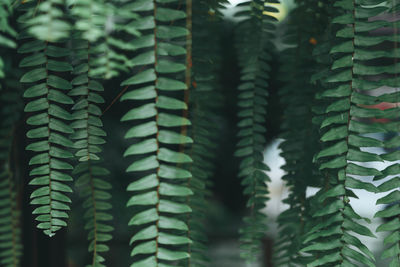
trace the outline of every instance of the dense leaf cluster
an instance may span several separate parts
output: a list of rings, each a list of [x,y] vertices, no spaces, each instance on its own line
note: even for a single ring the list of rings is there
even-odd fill
[[[109,251],[114,228],[111,200],[112,174],[103,163],[103,151],[108,137],[103,125],[105,91],[121,92],[109,107],[119,99],[125,112],[120,120],[126,127],[124,156],[127,167],[129,200],[126,204],[129,222],[132,267],[209,266],[207,229],[208,209],[220,140],[220,114],[226,98],[221,93],[222,48],[219,30],[223,21],[224,0],[26,0],[20,1],[2,0],[0,8],[0,266],[20,266],[22,251],[20,197],[20,170],[29,168],[30,201],[38,228],[50,237],[68,224],[73,192],[78,191],[84,212],[82,217],[92,261],[86,266],[101,267],[107,264],[105,252]],[[245,216],[239,231],[242,258],[251,264],[260,260],[267,228],[267,218],[264,209],[269,198],[267,166],[264,162],[268,120],[280,120],[284,177],[289,193],[284,202],[290,207],[278,217],[279,237],[275,244],[273,261],[278,266],[376,266],[375,256],[362,240],[376,235],[369,229],[370,219],[361,217],[351,206],[358,190],[384,194],[375,204],[383,206],[375,216],[381,222],[376,232],[386,232],[382,257],[390,260],[390,267],[400,266],[399,122],[398,3],[384,0],[349,0],[327,1],[298,0],[288,19],[278,26],[276,0],[246,0],[239,4],[235,15],[234,46],[240,74],[237,90],[237,141],[235,154],[239,163],[239,176],[247,200]],[[281,103],[285,110],[281,119],[267,114],[269,96],[277,79],[272,75],[277,68],[283,86],[278,89]],[[25,125],[29,166],[20,166],[15,157],[18,125]],[[310,186],[320,188],[313,197],[305,194]],[[384,162],[388,166],[382,170],[374,167],[376,162]]]
[[[297,101],[297,107],[309,111],[300,113],[298,120],[310,121],[307,114],[312,110],[315,114],[311,122],[319,128],[307,127],[309,131],[308,137],[319,135],[319,145],[312,139],[299,138],[299,129],[292,135],[288,131],[282,145],[288,173],[300,177],[287,182],[294,185],[288,200],[291,207],[281,218],[281,233],[288,238],[295,237],[297,244],[284,240],[280,248],[285,251],[287,260],[277,259],[281,266],[376,266],[374,254],[361,241],[360,236],[375,237],[368,226],[370,219],[359,216],[351,207],[351,198],[357,198],[354,190],[362,189],[373,193],[390,191],[389,195],[378,200],[377,205],[384,204],[386,208],[376,214],[377,218],[390,218],[390,222],[384,222],[376,231],[388,231],[392,233],[384,240],[388,247],[383,253],[382,258],[392,258],[390,266],[398,266],[397,231],[396,221],[397,181],[395,169],[397,164],[393,164],[381,171],[371,166],[375,162],[387,162],[399,160],[393,156],[397,153],[397,113],[397,58],[396,54],[397,42],[397,17],[391,3],[384,1],[336,1],[328,4],[328,8],[320,3],[314,4],[309,1],[300,1],[296,11],[303,15],[308,10],[319,10],[313,21],[327,26],[323,31],[308,34],[306,29],[302,29],[300,22],[292,30],[297,30],[296,57],[307,56],[302,50],[312,43],[318,43],[312,53],[316,58],[315,62],[302,68],[311,71],[305,85],[298,84],[294,90],[301,88],[302,94],[317,84],[313,92],[313,96],[303,103]],[[318,170],[301,175],[304,170],[300,164],[304,157],[296,158],[299,154],[285,154],[295,148],[304,150],[309,145],[320,148],[311,154]],[[306,186],[317,186],[321,188],[314,197],[306,198],[305,191]],[[294,92],[282,96],[288,104],[302,97],[293,98]],[[301,228],[292,222],[295,217],[302,216]],[[371,180],[371,176],[376,182],[386,178],[378,187]],[[293,128],[292,116],[285,118]],[[287,164],[296,156],[295,166]],[[375,153],[376,149],[384,149],[383,153]],[[304,145],[299,142],[306,140]],[[305,33],[307,38],[301,38]],[[292,80],[299,82],[299,78]],[[314,104],[308,105],[312,100]]]

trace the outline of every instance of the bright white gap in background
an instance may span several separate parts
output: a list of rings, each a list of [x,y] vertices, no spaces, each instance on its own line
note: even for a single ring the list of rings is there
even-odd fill
[[[244,2],[244,0],[229,0],[230,5],[234,6],[238,4],[239,3]]]

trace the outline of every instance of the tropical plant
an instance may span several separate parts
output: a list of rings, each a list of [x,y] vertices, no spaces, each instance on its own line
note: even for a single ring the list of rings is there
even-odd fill
[[[229,195],[246,203],[240,210],[243,220],[237,225],[233,221],[241,256],[248,265],[260,263],[265,255],[267,233],[271,220],[264,211],[270,197],[269,170],[264,158],[265,149],[271,140],[269,125],[280,124],[281,156],[285,159],[283,180],[289,192],[283,202],[289,206],[277,218],[279,233],[274,244],[272,257],[263,261],[278,266],[381,266],[376,257],[386,260],[389,267],[400,267],[399,118],[398,22],[399,2],[383,0],[349,0],[327,1],[297,0],[287,18],[280,21],[280,3],[274,0],[245,0],[238,4],[233,21],[224,17],[225,0],[2,0],[0,11],[0,266],[38,266],[24,256],[31,250],[29,220],[33,213],[36,227],[49,238],[65,241],[64,236],[67,227],[69,239],[86,231],[88,256],[78,251],[81,265],[97,267],[126,264],[133,267],[212,266],[212,221],[218,186],[230,191],[234,178],[220,183],[221,163],[235,170],[243,195]],[[370,228],[371,218],[362,217],[351,205],[361,190],[380,194],[375,220],[379,225],[376,230]],[[363,241],[384,232],[382,255],[378,255]],[[113,261],[112,257],[130,249],[130,262]],[[272,108],[277,94],[282,114]],[[308,194],[309,187],[318,188],[315,194]],[[384,163],[385,167],[378,167],[377,162]]]

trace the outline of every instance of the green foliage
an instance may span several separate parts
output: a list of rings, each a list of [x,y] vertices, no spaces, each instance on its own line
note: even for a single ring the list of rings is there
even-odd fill
[[[282,53],[282,63],[280,71],[281,79],[286,85],[279,90],[282,103],[285,107],[281,138],[283,142],[279,145],[282,150],[281,156],[285,159],[285,165],[281,168],[287,173],[282,177],[290,191],[289,195],[283,202],[291,206],[279,215],[278,222],[280,227],[279,238],[275,246],[274,262],[278,266],[287,266],[304,265],[308,260],[299,253],[310,218],[308,212],[310,204],[306,196],[306,190],[308,186],[320,186],[320,176],[316,167],[312,162],[313,156],[319,150],[318,137],[318,129],[312,124],[313,114],[312,109],[315,104],[314,97],[315,93],[319,88],[310,82],[311,75],[317,70],[318,63],[315,58],[310,56],[315,46],[315,42],[321,42],[328,23],[325,8],[320,6],[314,1],[299,1],[297,7],[292,12],[288,22],[288,29],[284,36],[285,42],[288,46]]]
[[[16,71],[10,67],[12,59],[9,54],[10,50],[15,49],[16,45],[15,38],[17,34],[9,23],[14,10],[11,5],[11,1],[3,1],[0,5],[0,99],[0,114],[1,118],[0,123],[0,237],[0,265],[8,267],[16,267],[20,266],[22,252],[21,231],[21,211],[17,199],[20,194],[20,187],[16,172],[18,163],[13,160],[13,156],[15,152],[17,122],[20,118],[22,107],[20,95],[20,87],[15,79]]]
[[[239,92],[238,100],[239,114],[238,112],[239,121],[238,125],[239,131],[237,135],[239,139],[235,155],[241,159],[239,176],[242,180],[242,184],[245,188],[243,193],[249,197],[247,204],[250,213],[244,220],[245,225],[240,231],[241,235],[242,249],[241,256],[248,261],[256,261],[259,256],[261,245],[260,241],[266,230],[266,215],[261,211],[266,205],[268,191],[265,183],[270,180],[264,171],[270,170],[263,162],[263,154],[265,143],[265,135],[266,109],[268,93],[267,89],[270,67],[269,62],[273,46],[271,42],[274,26],[274,18],[264,13],[267,9],[265,1],[245,1],[241,6],[243,8],[235,15],[243,18],[237,28],[236,36],[237,40],[236,46],[241,74],[241,83],[238,88]]]
[[[13,10],[12,5],[12,1],[10,0],[6,0],[1,2],[0,5],[0,47],[3,51],[4,48],[16,48],[16,45],[15,38],[17,34],[15,30],[13,28],[9,23],[9,18],[12,14]],[[0,58],[0,78],[4,78],[5,74],[3,70],[4,64],[3,58],[1,56]]]
[[[362,189],[372,192],[378,191],[374,185],[365,180],[365,176],[380,176],[382,172],[370,167],[365,167],[364,162],[381,161],[381,156],[364,151],[361,146],[374,146],[368,139],[362,145],[358,140],[365,138],[365,134],[372,133],[387,132],[381,124],[367,122],[364,118],[378,118],[377,113],[366,105],[372,104],[365,102],[367,91],[375,88],[366,88],[362,83],[367,83],[372,76],[383,72],[375,70],[386,68],[373,66],[372,58],[362,57],[365,45],[358,42],[358,36],[364,38],[366,43],[375,37],[368,37],[369,32],[381,27],[376,21],[368,21],[369,17],[382,13],[386,9],[366,3],[362,5],[348,1],[344,1],[333,4],[338,9],[332,22],[338,24],[336,33],[337,41],[330,49],[332,59],[329,75],[323,78],[326,89],[316,96],[324,103],[319,110],[318,120],[321,130],[321,140],[324,147],[314,156],[325,179],[324,186],[313,199],[311,211],[316,222],[311,230],[307,234],[302,252],[311,253],[313,259],[308,266],[318,266],[338,263],[350,265],[354,262],[369,266],[375,266],[373,253],[353,234],[374,237],[373,233],[359,221],[362,219],[351,207],[349,197],[355,196],[352,189]],[[326,209],[319,209],[322,204]]]
[[[219,38],[211,40],[207,37],[214,34],[217,35],[222,20],[220,12],[221,7],[219,1],[212,1],[209,3],[198,1],[193,2],[193,19],[192,60],[188,58],[193,67],[188,70],[193,71],[192,78],[187,80],[191,87],[189,99],[190,117],[193,124],[188,135],[192,137],[193,142],[187,150],[194,162],[187,168],[191,171],[192,176],[188,181],[188,186],[193,191],[193,195],[188,197],[188,203],[192,209],[192,213],[188,217],[187,223],[190,230],[187,234],[192,241],[189,245],[188,251],[190,252],[191,256],[188,260],[187,266],[207,266],[211,263],[207,255],[207,248],[208,242],[206,232],[209,202],[208,198],[212,197],[211,189],[212,183],[211,179],[215,171],[215,161],[217,150],[218,137],[216,133],[219,131],[218,116],[222,98],[219,94],[219,88],[217,72],[220,66],[220,55],[217,49]]]
[[[15,126],[16,122],[19,118],[21,107],[18,94],[15,87],[13,92],[6,84],[0,91],[1,114],[5,119],[1,121],[0,126],[0,199],[0,262],[1,266],[10,267],[16,267],[20,266],[20,258],[22,253],[21,232],[21,223],[20,219],[21,215],[21,211],[16,202],[18,191],[16,184],[16,178],[14,174],[14,165],[12,161],[13,147],[15,143]]]
[[[10,0],[4,0],[0,5],[0,13],[1,17],[0,24],[0,46],[4,47],[15,48],[16,44],[14,38],[15,38],[17,34],[16,32],[9,23],[9,18],[12,14],[13,10],[12,5],[12,1]]]
[[[108,33],[104,30],[106,23],[107,17],[111,9],[107,9],[103,1],[86,0],[77,2],[71,0],[71,14],[74,18],[75,22],[74,28],[81,33],[82,38],[92,43],[104,37]]]
[[[385,102],[390,107],[384,110],[374,109],[366,113],[363,109],[357,109],[352,112],[367,118],[382,118],[379,129],[383,128],[386,133],[386,137],[383,141],[372,139],[365,144],[383,147],[386,151],[379,155],[379,159],[390,162],[394,162],[374,177],[374,180],[383,182],[376,188],[378,192],[387,194],[376,201],[378,205],[385,205],[383,210],[376,212],[375,217],[383,219],[382,224],[375,230],[378,232],[387,232],[388,234],[384,240],[385,248],[380,258],[390,260],[389,267],[400,266],[400,255],[398,231],[400,230],[398,211],[399,207],[398,174],[399,166],[398,159],[398,149],[399,145],[398,138],[397,115],[399,110],[397,89],[400,85],[397,77],[399,72],[397,64],[399,55],[397,50],[398,28],[398,22],[395,14],[398,9],[398,5],[394,2],[389,5],[388,15],[390,19],[396,19],[396,21],[391,23],[386,22],[388,28],[394,30],[379,37],[378,42],[381,43],[385,40],[389,40],[387,44],[388,49],[373,44],[377,38],[364,38],[364,42],[355,44],[361,47],[358,53],[354,54],[359,58],[375,62],[389,57],[390,61],[378,69],[367,67],[363,70],[367,73],[360,80],[360,86],[366,86],[365,90],[373,90],[379,86],[387,86],[389,90],[377,96],[372,96],[367,99],[365,98],[357,97],[359,102],[366,105]],[[379,80],[379,85],[369,81],[378,76],[377,73],[383,73],[384,78]],[[380,10],[387,10],[383,7],[372,7],[369,11],[376,13]]]
[[[220,78],[226,71],[222,56],[221,31],[225,30],[222,12],[226,0],[79,0],[29,0],[19,1],[3,0],[0,6],[0,115],[0,266],[19,266],[22,253],[19,203],[23,198],[18,193],[24,179],[18,172],[27,168],[14,159],[19,140],[17,125],[26,126],[32,192],[30,198],[38,228],[51,237],[68,222],[72,190],[79,192],[84,212],[82,219],[87,236],[92,267],[106,266],[105,253],[111,249],[113,212],[111,202],[112,174],[105,166],[102,153],[108,138],[101,116],[120,98],[119,108],[125,112],[121,119],[129,128],[125,134],[127,166],[129,199],[126,205],[129,221],[132,267],[209,266],[207,229],[217,158],[220,146],[226,96],[221,94],[223,86]],[[283,202],[290,206],[278,217],[279,237],[275,244],[274,262],[278,266],[375,266],[375,256],[361,239],[376,236],[369,228],[370,219],[361,217],[351,206],[358,190],[385,194],[376,202],[383,208],[374,216],[381,220],[376,232],[386,232],[382,258],[390,260],[390,267],[400,266],[399,176],[398,65],[398,3],[384,0],[355,0],[326,1],[298,0],[287,21],[278,24],[274,17],[276,1],[248,0],[240,4],[235,15],[235,50],[240,74],[237,95],[237,129],[228,129],[237,132],[236,156],[239,161],[239,177],[247,200],[244,221],[240,228],[241,257],[251,264],[260,260],[267,227],[267,218],[264,209],[269,197],[267,185],[269,168],[264,162],[264,151],[267,144],[267,121],[279,120],[282,132],[281,155],[285,160],[283,179],[290,193]],[[277,91],[284,110],[282,118],[270,114],[268,100]],[[20,84],[25,88],[23,95],[26,101],[24,123],[21,118]],[[320,188],[314,196],[306,195],[309,186]],[[376,161],[390,164],[382,170],[373,167]],[[107,91],[116,98],[105,108]],[[23,14],[16,20],[14,10],[18,10]],[[118,82],[124,89],[115,91]]]
[[[315,88],[317,101],[313,108],[315,115],[313,122],[320,127],[320,134],[323,147],[318,150],[314,158],[323,178],[320,191],[310,199],[298,199],[304,192],[304,185],[299,184],[294,186],[292,195],[287,199],[292,207],[281,215],[282,234],[288,237],[278,244],[277,250],[286,249],[286,253],[277,256],[279,266],[333,266],[339,263],[353,266],[354,262],[369,266],[375,266],[373,253],[354,235],[375,236],[365,226],[365,222],[361,223],[361,217],[355,213],[349,204],[351,197],[357,197],[351,189],[363,189],[374,193],[394,189],[396,185],[395,179],[387,181],[377,188],[372,184],[365,180],[365,176],[374,176],[376,181],[390,174],[394,175],[395,164],[380,172],[374,168],[366,167],[364,163],[386,160],[394,160],[393,152],[387,157],[366,151],[365,147],[385,147],[383,142],[370,134],[395,132],[394,123],[383,120],[372,122],[376,119],[393,120],[392,114],[398,107],[382,111],[371,106],[384,102],[397,103],[394,93],[381,93],[383,86],[396,87],[396,54],[387,50],[389,43],[384,46],[378,45],[387,40],[393,42],[392,46],[396,47],[396,32],[390,32],[389,36],[375,36],[375,31],[384,26],[391,26],[387,21],[377,21],[369,19],[377,15],[382,16],[387,10],[381,1],[356,3],[349,1],[342,1],[334,4],[336,9],[325,9],[329,12],[324,16],[333,22],[320,37],[316,32],[312,36],[318,40],[318,44],[313,54],[317,60],[317,69],[312,70],[311,82],[318,85],[322,89]],[[311,130],[313,127],[299,127],[291,138],[290,131],[285,134],[282,148],[287,161],[286,166],[289,177],[305,168],[298,164],[305,158],[299,152],[293,153],[295,148],[299,150],[302,146],[293,142],[306,140],[298,135],[300,128]],[[297,108],[312,100],[301,100],[307,88],[301,90],[302,96],[295,96],[295,89],[289,94],[284,94],[283,98],[289,106],[287,120],[292,122],[286,126],[294,127],[296,119],[295,113],[301,117],[300,109],[290,111],[290,106]],[[383,254],[383,258],[393,257],[390,266],[398,266],[396,252],[397,244],[393,234],[384,241],[390,246]],[[298,211],[305,211],[305,235],[301,237],[298,224],[293,224],[296,213],[295,207],[302,203],[303,207]],[[385,218],[396,215],[394,206],[388,206],[386,210],[378,212],[375,216]],[[379,199],[377,204],[393,204],[397,200],[395,191],[386,197]],[[306,8],[300,13],[302,17],[311,8],[312,2],[300,1],[297,9]],[[294,182],[317,186],[309,177],[294,180]],[[301,66],[301,74],[306,73],[305,69],[310,69],[316,63]],[[377,231],[394,230],[397,228],[388,228],[378,227]],[[298,30],[298,36],[307,33],[306,29]],[[295,164],[290,169],[289,160],[295,159]],[[301,239],[296,243],[288,240],[296,237]],[[331,25],[335,28],[333,35],[329,36]],[[299,258],[295,258],[301,242]],[[299,49],[296,54],[297,58],[303,54]],[[297,28],[301,27],[304,23],[297,22]],[[298,82],[301,78],[291,79]],[[306,120],[297,118],[298,122]],[[300,64],[308,60],[302,59]],[[313,167],[305,169],[309,172]],[[326,55],[330,51],[331,57]],[[288,69],[283,70],[288,74]]]
[[[72,192],[71,187],[65,183],[73,181],[69,173],[74,167],[67,161],[74,156],[68,149],[74,146],[68,136],[75,131],[68,124],[72,118],[69,108],[74,102],[67,94],[72,88],[71,82],[64,77],[73,69],[66,59],[70,52],[65,46],[65,42],[54,42],[44,39],[48,37],[53,41],[56,37],[49,37],[48,28],[40,24],[34,27],[38,31],[32,31],[30,25],[34,22],[25,20],[32,16],[33,9],[27,9],[26,13],[20,18],[21,27],[28,30],[19,35],[19,39],[25,42],[18,48],[18,52],[25,55],[18,66],[30,69],[21,77],[20,82],[28,85],[23,96],[29,100],[24,109],[29,115],[26,123],[32,127],[26,135],[31,141],[25,150],[32,151],[34,155],[28,163],[34,168],[29,173],[33,177],[29,184],[37,188],[31,195],[31,204],[39,206],[32,212],[37,216],[38,228],[43,230],[45,234],[51,237],[62,227],[67,225],[66,221],[68,214],[70,199],[66,194]],[[41,40],[32,38],[30,32],[34,33]],[[42,2],[43,5],[53,2]]]
[[[71,30],[71,26],[64,16],[65,0],[47,0],[45,1],[39,1],[33,15],[25,22],[28,26],[28,32],[34,37],[39,40],[53,42],[63,39],[68,38]]]
[[[92,65],[90,69],[90,74],[101,78],[110,79],[114,77],[119,76],[121,72],[127,72],[130,68],[130,64],[127,56],[118,51],[118,49],[129,51],[134,50],[136,46],[131,46],[119,38],[118,33],[138,36],[139,34],[135,27],[131,27],[130,23],[135,23],[138,15],[134,12],[130,12],[130,4],[124,5],[118,4],[118,1],[89,0],[79,1],[70,0],[71,14],[74,18],[75,22],[75,29],[81,32],[82,38],[90,42],[91,57]]]
[[[185,27],[179,25],[182,20],[186,18],[186,13],[176,9],[177,1],[155,1],[149,0],[131,4],[131,9],[141,15],[135,24],[141,32],[141,36],[136,40],[137,48],[137,54],[131,60],[132,65],[141,69],[122,83],[121,86],[135,86],[136,88],[123,95],[121,101],[134,100],[134,107],[124,115],[121,120],[130,122],[132,126],[124,137],[128,139],[134,139],[134,143],[126,150],[124,156],[136,156],[134,162],[127,168],[127,172],[139,173],[140,178],[134,180],[126,189],[134,193],[126,205],[138,208],[128,224],[135,227],[135,233],[130,242],[135,245],[130,255],[136,260],[131,266],[137,267],[164,266],[169,266],[170,262],[182,261],[190,256],[183,246],[192,242],[188,236],[188,226],[184,220],[185,216],[192,211],[185,201],[193,192],[187,185],[187,179],[191,178],[192,174],[180,166],[192,162],[191,158],[179,150],[180,146],[192,141],[175,131],[181,127],[190,125],[190,121],[178,113],[187,109],[187,104],[179,99],[179,93],[188,89],[188,85],[181,81],[178,74],[182,74],[186,68],[183,62],[186,50],[182,45],[182,40],[186,39],[188,31]],[[141,254],[145,257],[140,259]]]
[[[104,242],[111,240],[112,237],[110,232],[114,229],[106,223],[114,218],[109,212],[111,205],[109,202],[111,198],[111,194],[106,191],[112,188],[111,184],[103,179],[104,176],[109,176],[109,171],[100,165],[101,159],[98,154],[102,151],[101,145],[105,143],[104,137],[107,135],[102,128],[103,124],[100,117],[102,112],[98,105],[104,103],[104,98],[99,94],[104,91],[103,86],[90,73],[90,69],[93,64],[91,57],[90,43],[87,40],[75,39],[72,44],[75,49],[74,53],[79,60],[75,61],[73,74],[77,76],[71,81],[74,87],[69,93],[70,96],[76,98],[75,104],[72,108],[73,111],[72,116],[74,120],[70,126],[75,130],[71,137],[74,142],[75,156],[79,162],[74,169],[73,174],[76,178],[76,186],[79,190],[84,201],[83,206],[86,210],[84,217],[87,221],[84,228],[89,231],[88,238],[90,242],[88,251],[93,253],[93,258],[90,266],[97,267],[104,266],[104,258],[99,253],[108,251],[109,247]],[[81,37],[86,37],[84,33]]]

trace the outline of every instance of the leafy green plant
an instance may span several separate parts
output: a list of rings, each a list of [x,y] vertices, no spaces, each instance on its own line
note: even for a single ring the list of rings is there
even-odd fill
[[[53,240],[64,237],[67,224],[70,238],[80,223],[86,231],[88,254],[79,264],[96,267],[114,264],[115,253],[130,248],[130,267],[212,266],[213,257],[209,250],[214,244],[209,241],[211,224],[221,172],[221,157],[226,157],[240,179],[246,208],[237,212],[245,215],[237,227],[240,256],[250,265],[259,263],[265,256],[268,223],[272,221],[264,211],[269,199],[269,168],[264,161],[265,148],[269,142],[272,122],[279,124],[285,183],[289,192],[283,202],[289,206],[278,218],[279,235],[274,245],[273,266],[379,266],[376,256],[389,261],[389,267],[399,267],[399,209],[398,32],[398,3],[384,0],[295,1],[295,7],[284,21],[278,21],[279,5],[277,1],[249,0],[238,3],[233,22],[224,18],[225,0],[67,0],[15,1],[5,0],[0,5],[0,265],[17,267],[37,264],[25,258],[32,246],[29,242],[29,219],[32,212],[38,228]],[[374,218],[379,224],[376,233],[385,232],[384,247],[381,257],[363,242],[365,237],[376,237],[370,226],[371,218],[364,218],[352,207],[353,199],[358,197],[359,190],[385,194],[376,201],[379,209]],[[227,132],[236,133],[236,139],[229,152],[220,151]],[[271,108],[277,94],[283,111],[282,117]],[[224,38],[230,38],[230,26],[234,37],[228,48]],[[229,190],[234,176],[221,184]],[[319,189],[311,197],[307,192],[311,186]],[[378,168],[376,162],[386,163],[386,167]],[[81,204],[82,209],[75,208],[75,200]],[[106,127],[109,120],[117,127]],[[233,121],[237,128],[228,128]]]

